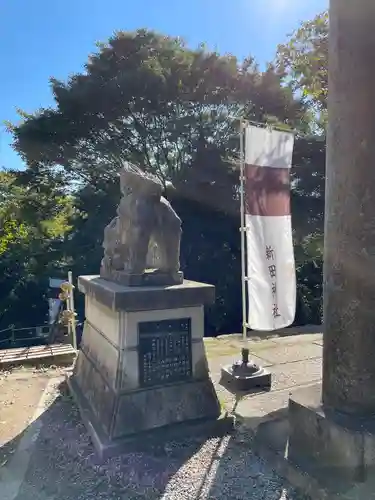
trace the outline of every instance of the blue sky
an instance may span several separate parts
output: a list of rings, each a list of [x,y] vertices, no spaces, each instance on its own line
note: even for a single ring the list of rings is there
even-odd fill
[[[104,41],[116,30],[133,30],[143,27],[154,29],[167,34],[181,36],[193,47],[202,42],[222,53],[231,53],[240,58],[252,54],[262,64],[273,59],[277,45],[304,20],[310,19],[328,6],[328,0],[187,0],[183,1],[169,0],[109,0],[102,2],[95,0],[0,0],[0,57],[2,69],[0,73],[1,90],[0,97],[0,167],[17,168],[23,165],[10,146],[11,137],[7,134],[3,125],[4,120],[17,120],[16,107],[29,112],[53,104],[48,82],[49,76],[64,79],[71,73],[79,71],[87,59],[88,54],[94,51],[96,40]]]

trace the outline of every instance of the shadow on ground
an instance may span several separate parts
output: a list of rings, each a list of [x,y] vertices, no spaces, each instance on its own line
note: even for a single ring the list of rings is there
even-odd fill
[[[271,500],[302,499],[264,462],[251,451],[252,445],[251,436],[239,430],[231,436],[208,438],[196,436],[182,436],[180,440],[156,443],[140,452],[134,451],[101,463],[96,456],[92,445],[64,382],[59,387],[52,403],[40,418],[40,432],[33,446],[31,458],[22,484],[14,500],[79,500],[100,499],[139,500],[243,500],[256,499]],[[5,446],[11,449],[22,443],[22,434]],[[3,467],[9,467],[10,462]]]

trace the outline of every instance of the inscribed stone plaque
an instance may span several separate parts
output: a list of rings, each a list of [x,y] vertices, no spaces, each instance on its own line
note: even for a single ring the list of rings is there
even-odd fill
[[[169,319],[157,321],[143,322],[139,323],[138,327],[139,343],[139,352],[140,386],[147,387],[167,384],[187,380],[192,377],[191,318],[181,318],[179,319]]]

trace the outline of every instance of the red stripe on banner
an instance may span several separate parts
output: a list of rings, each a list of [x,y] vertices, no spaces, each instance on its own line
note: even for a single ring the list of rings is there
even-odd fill
[[[290,168],[276,168],[245,164],[244,174],[245,178],[244,185],[245,190],[244,195],[245,209],[245,213],[249,215],[266,216],[285,216],[291,214],[290,199]]]

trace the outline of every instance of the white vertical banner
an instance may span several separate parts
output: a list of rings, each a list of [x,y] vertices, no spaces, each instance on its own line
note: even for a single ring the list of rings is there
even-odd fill
[[[248,296],[248,326],[252,329],[262,331],[283,328],[292,324],[295,318],[296,300],[296,281],[290,205],[290,172],[294,143],[294,134],[251,126],[247,126],[245,130],[244,161],[243,169],[244,183],[244,220],[246,228],[246,257]]]

